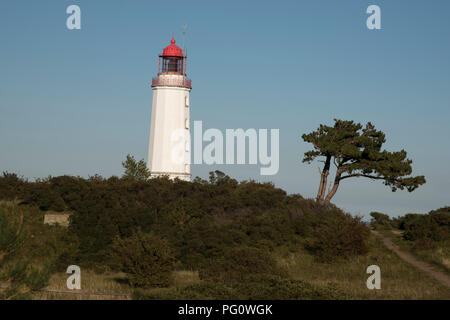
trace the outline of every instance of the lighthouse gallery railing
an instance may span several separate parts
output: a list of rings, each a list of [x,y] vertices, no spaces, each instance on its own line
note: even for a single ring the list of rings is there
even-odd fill
[[[192,88],[192,80],[181,77],[174,78],[158,77],[157,77],[152,79],[152,86],[172,86],[183,87]]]

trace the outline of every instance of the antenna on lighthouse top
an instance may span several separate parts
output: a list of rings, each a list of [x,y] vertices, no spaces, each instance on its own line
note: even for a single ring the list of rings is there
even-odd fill
[[[182,46],[183,54],[186,55],[185,52],[185,41],[187,26],[186,22],[182,27],[183,31]]]

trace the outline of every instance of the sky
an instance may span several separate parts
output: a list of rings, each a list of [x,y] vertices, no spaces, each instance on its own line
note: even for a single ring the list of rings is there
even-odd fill
[[[332,125],[334,117],[364,123],[370,121],[387,135],[386,149],[390,151],[405,149],[413,162],[413,175],[425,175],[427,183],[412,193],[404,191],[392,192],[380,182],[361,179],[345,179],[332,202],[349,212],[366,217],[373,210],[395,216],[411,212],[425,212],[450,204],[450,125],[450,2],[446,0],[408,0],[385,1],[377,0],[237,1],[57,0],[36,1],[2,0],[0,4],[0,171],[16,172],[30,179],[52,175],[122,175],[121,163],[128,154],[147,160],[152,98],[151,79],[157,75],[158,56],[169,43],[173,32],[179,46],[182,38],[182,24],[187,24],[186,46],[188,55],[188,76],[194,82],[191,97],[191,121],[202,121],[204,129],[280,129],[280,167],[277,175],[261,177],[258,165],[191,165],[193,176],[207,177],[209,171],[220,170],[239,180],[272,181],[278,188],[310,198],[315,197],[319,182],[319,161],[309,165],[301,162],[303,154],[312,147],[301,140],[301,134],[313,131],[321,124]],[[74,3],[81,8],[81,30],[68,30],[66,8]],[[378,5],[381,9],[381,30],[369,30],[366,26],[368,5]]]

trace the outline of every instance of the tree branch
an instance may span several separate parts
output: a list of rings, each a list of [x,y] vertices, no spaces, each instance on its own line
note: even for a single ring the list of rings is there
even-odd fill
[[[350,174],[352,175],[348,175],[341,177],[340,176],[340,181],[341,180],[352,177],[365,177],[373,179],[384,180],[387,178],[379,176],[374,176],[363,174]]]

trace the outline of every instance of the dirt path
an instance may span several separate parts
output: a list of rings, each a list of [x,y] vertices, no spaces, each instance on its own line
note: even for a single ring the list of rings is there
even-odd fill
[[[438,281],[442,284],[449,288],[450,288],[450,277],[443,273],[434,269],[431,265],[425,262],[418,260],[414,257],[408,253],[404,252],[400,250],[399,246],[392,242],[392,240],[382,235],[376,231],[372,230],[372,234],[373,233],[382,239],[384,245],[390,250],[396,253],[401,259],[405,261],[424,272]]]

